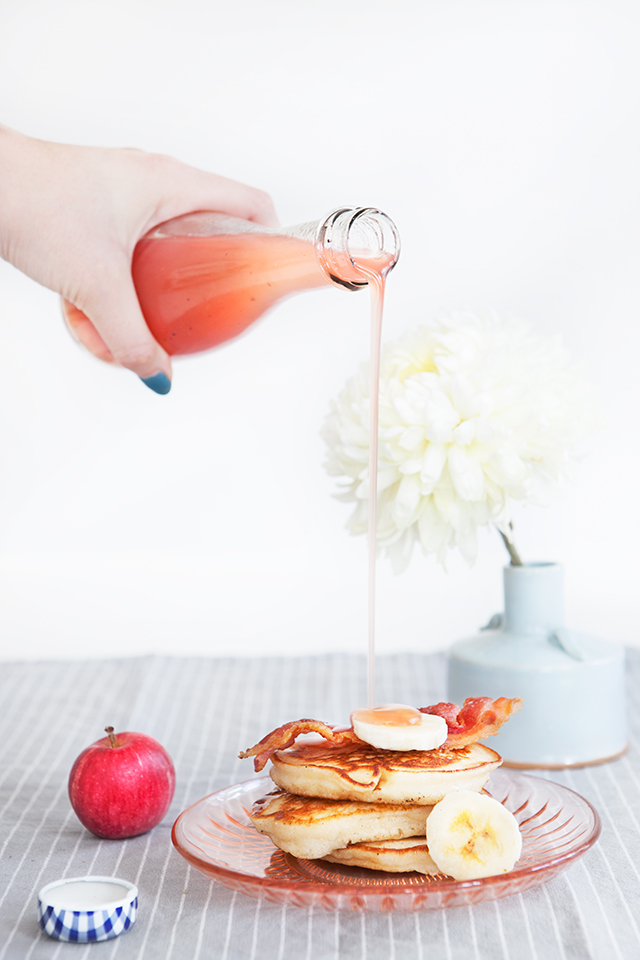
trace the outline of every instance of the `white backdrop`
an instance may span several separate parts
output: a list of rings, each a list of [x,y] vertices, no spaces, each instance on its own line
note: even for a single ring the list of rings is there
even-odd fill
[[[492,309],[525,319],[539,334],[558,334],[598,387],[608,425],[592,439],[576,485],[549,509],[530,508],[517,515],[518,544],[526,560],[553,559],[566,564],[568,624],[638,645],[638,360],[640,193],[638,5],[620,0],[350,0],[236,0],[6,0],[0,7],[0,120],[42,139],[157,150],[270,191],[284,224],[317,219],[339,204],[378,205],[397,222],[403,241],[402,258],[389,283],[385,340],[447,308]],[[57,298],[0,261],[0,656],[6,658],[122,655],[146,652],[240,654],[366,649],[366,544],[343,531],[349,508],[332,499],[319,432],[330,401],[368,353],[367,297],[328,289],[286,301],[240,340],[205,356],[177,361],[171,395],[154,396],[129,372],[110,369],[81,352],[63,329]],[[474,631],[501,607],[501,567],[507,559],[497,535],[486,532],[473,570],[453,554],[447,573],[417,552],[408,571],[395,578],[385,560],[379,563],[379,650],[431,650]]]

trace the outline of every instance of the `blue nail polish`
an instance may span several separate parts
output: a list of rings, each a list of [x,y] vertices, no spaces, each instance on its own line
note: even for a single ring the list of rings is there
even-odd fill
[[[156,374],[147,378],[140,378],[147,387],[158,394],[164,395],[169,393],[171,389],[171,382],[164,372],[159,372]]]

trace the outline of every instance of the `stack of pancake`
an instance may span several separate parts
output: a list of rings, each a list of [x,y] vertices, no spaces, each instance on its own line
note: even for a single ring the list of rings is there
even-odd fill
[[[271,759],[270,776],[278,788],[255,803],[250,818],[258,831],[268,836],[277,847],[299,858],[317,859],[390,872],[418,871],[427,874],[442,874],[442,857],[432,858],[438,833],[447,843],[453,836],[448,826],[435,826],[444,813],[435,818],[431,843],[427,839],[428,820],[435,806],[450,794],[457,794],[448,818],[459,826],[466,824],[467,835],[458,837],[458,845],[478,861],[477,832],[486,838],[491,832],[516,860],[520,852],[520,831],[498,824],[503,813],[513,819],[501,805],[480,794],[492,771],[503,763],[498,753],[475,740],[458,747],[447,745],[456,739],[444,726],[446,741],[436,749],[382,749],[360,739],[353,730],[335,732],[335,743],[327,739],[293,743],[291,737],[275,731],[242,756],[260,756],[262,765]],[[502,859],[495,870],[493,852],[488,856],[490,872],[502,872]],[[502,720],[519,708],[520,701],[503,701],[511,705]],[[479,734],[486,737],[488,728],[485,723]],[[501,809],[486,808],[487,802]],[[298,724],[318,724],[313,720]]]

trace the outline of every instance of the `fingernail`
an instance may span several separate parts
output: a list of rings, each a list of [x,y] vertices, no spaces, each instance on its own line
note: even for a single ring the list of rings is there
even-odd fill
[[[164,395],[169,393],[171,389],[171,382],[164,372],[160,372],[148,378],[140,378],[147,387],[158,394]]]

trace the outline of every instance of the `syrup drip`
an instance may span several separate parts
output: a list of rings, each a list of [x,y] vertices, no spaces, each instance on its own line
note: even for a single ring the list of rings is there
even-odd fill
[[[395,263],[395,259],[389,255],[380,267],[375,268],[356,261],[357,270],[367,278],[371,292],[370,351],[369,386],[369,451],[368,466],[369,486],[368,509],[368,669],[367,674],[368,708],[372,711],[375,707],[375,651],[377,529],[378,500],[377,493],[379,438],[379,390],[382,323],[386,277]]]

